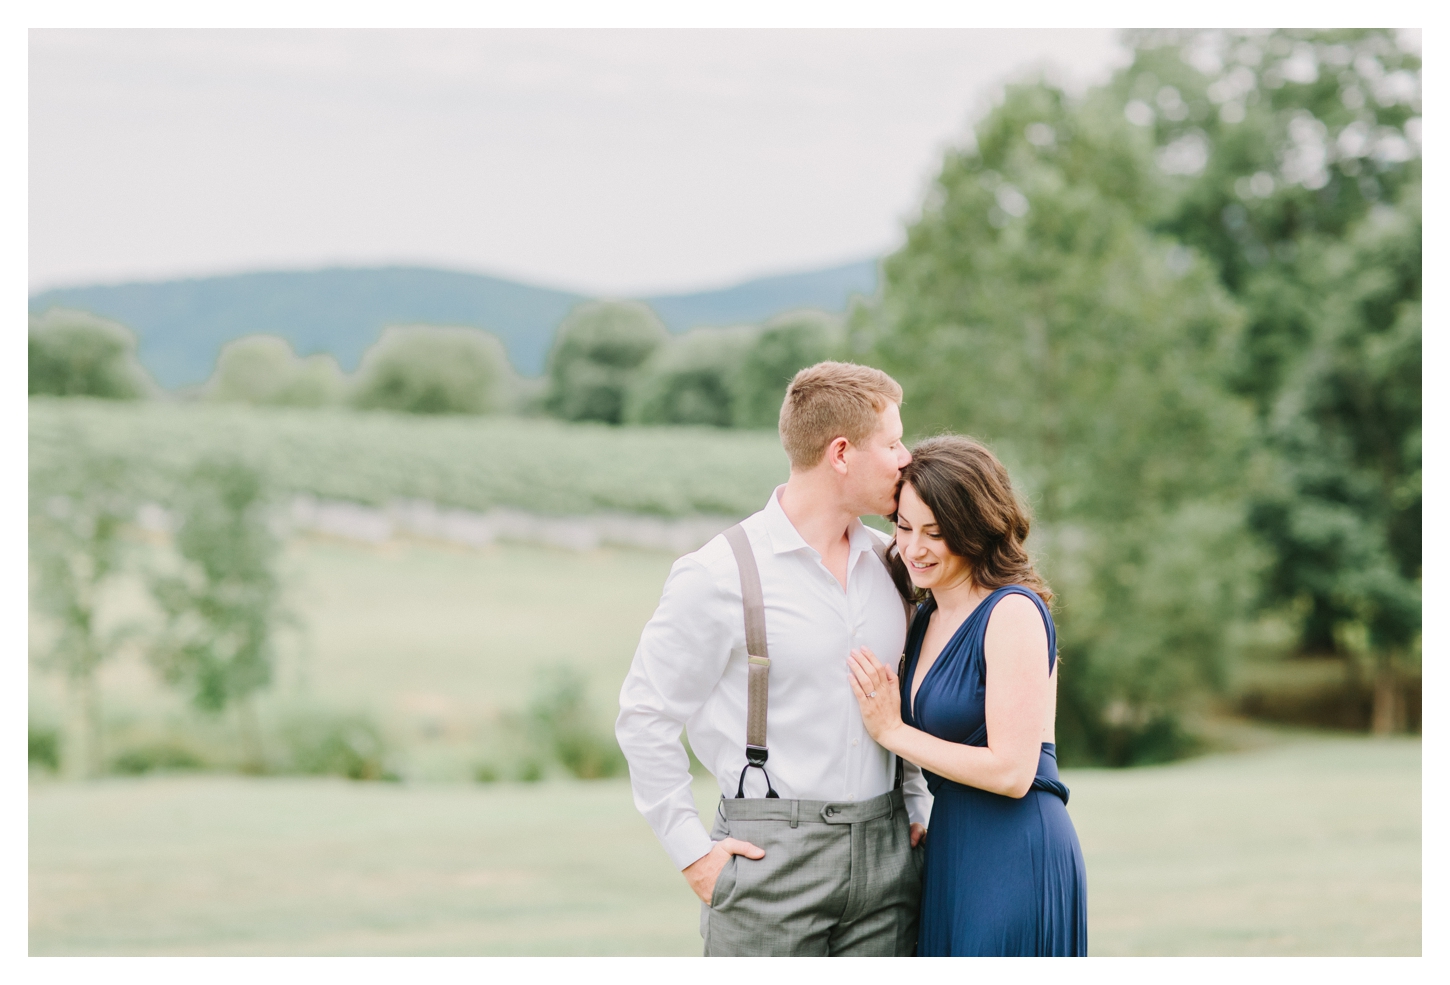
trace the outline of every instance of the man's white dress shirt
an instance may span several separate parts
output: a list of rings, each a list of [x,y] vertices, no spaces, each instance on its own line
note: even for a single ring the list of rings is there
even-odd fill
[[[890,791],[894,783],[895,756],[869,738],[848,680],[847,652],[864,644],[894,669],[904,646],[906,622],[902,601],[884,565],[873,554],[873,545],[888,538],[854,519],[849,530],[850,552],[845,590],[794,527],[778,502],[781,486],[763,510],[743,521],[761,576],[770,659],[766,769],[781,799],[860,802]],[[720,534],[699,550],[674,562],[657,609],[645,627],[621,692],[616,734],[628,762],[635,803],[679,869],[708,854],[713,844],[693,801],[687,755],[679,739],[683,728],[696,755],[717,780],[724,796],[734,797],[745,758],[748,667],[739,571],[729,544]],[[926,824],[932,800],[919,769],[906,763],[904,789],[910,821]],[[746,772],[745,796],[763,798],[767,788],[759,769]]]

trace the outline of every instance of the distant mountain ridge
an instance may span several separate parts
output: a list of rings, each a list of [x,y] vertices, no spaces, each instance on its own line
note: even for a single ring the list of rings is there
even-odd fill
[[[422,323],[473,326],[498,333],[519,373],[532,376],[542,372],[555,329],[568,311],[588,296],[471,273],[419,267],[381,267],[250,273],[202,278],[52,289],[31,296],[28,309],[34,315],[53,307],[79,308],[121,322],[137,333],[140,360],[162,386],[170,388],[200,383],[210,375],[222,345],[242,335],[266,332],[287,338],[301,355],[330,351],[346,371],[355,369],[364,351],[387,325]],[[645,298],[673,333],[704,326],[757,323],[788,309],[813,308],[842,313],[853,294],[872,295],[877,287],[877,260],[868,260],[821,270],[756,279],[722,289]]]

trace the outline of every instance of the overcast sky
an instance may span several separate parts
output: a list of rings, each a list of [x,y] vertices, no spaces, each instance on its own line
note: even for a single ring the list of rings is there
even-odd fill
[[[49,31],[30,33],[30,287],[271,269],[392,263],[437,264],[597,294],[638,295],[722,285],[756,275],[809,269],[881,254],[896,246],[946,145],[959,143],[1002,82],[1045,67],[1076,89],[1106,77],[1123,53],[1109,31]]]

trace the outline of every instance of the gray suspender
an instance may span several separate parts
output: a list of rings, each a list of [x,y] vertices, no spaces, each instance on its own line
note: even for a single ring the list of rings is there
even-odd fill
[[[778,798],[764,766],[768,758],[766,731],[768,700],[768,682],[770,661],[767,644],[763,594],[756,560],[747,535],[740,524],[725,530],[724,535],[736,558],[740,576],[748,661],[746,743],[747,764],[742,770],[737,789],[737,799],[744,799],[743,786],[745,772],[752,767],[759,768],[767,781],[767,798]],[[889,557],[886,546],[872,544],[875,552],[889,571]],[[909,629],[914,606],[903,599]],[[901,764],[898,757],[896,769],[896,785],[901,786]]]
[[[738,524],[725,531],[725,536],[735,555],[740,575],[748,660],[746,744],[747,765],[742,769],[736,797],[743,800],[743,781],[746,770],[754,766],[761,770],[767,781],[767,798],[779,798],[763,765],[768,759],[766,732],[769,664],[762,589],[755,557],[744,528]]]
[[[889,548],[879,543],[873,543],[873,550],[890,574],[891,568],[890,563]],[[908,599],[902,598],[907,624],[909,631],[915,608]]]
[[[876,554],[890,574],[891,569],[889,553],[889,548],[879,543],[873,543],[873,548]],[[904,782],[903,763],[900,757],[896,755],[895,762],[894,788],[901,788]],[[907,632],[909,636],[915,608],[909,600],[903,597],[902,601],[906,619]],[[900,681],[904,681],[906,676],[905,665],[905,656],[904,651],[899,660],[898,671],[898,677]]]

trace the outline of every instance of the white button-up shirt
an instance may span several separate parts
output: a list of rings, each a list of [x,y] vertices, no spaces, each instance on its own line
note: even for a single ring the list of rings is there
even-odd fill
[[[895,757],[869,738],[848,680],[847,652],[864,645],[894,668],[904,646],[906,623],[902,601],[886,569],[873,554],[873,545],[887,538],[853,519],[845,590],[794,527],[778,502],[781,486],[763,510],[743,521],[761,576],[770,659],[766,768],[776,791],[784,799],[860,801],[888,792],[894,784]],[[658,608],[645,627],[621,692],[616,734],[629,766],[635,803],[677,867],[682,869],[709,852],[713,843],[696,811],[681,730],[686,730],[692,748],[729,798],[735,796],[745,757],[748,667],[739,572],[730,544],[721,535],[673,564]],[[910,821],[926,823],[932,801],[918,767],[906,763],[904,789]],[[767,788],[759,769],[746,772],[745,796],[763,798]]]

